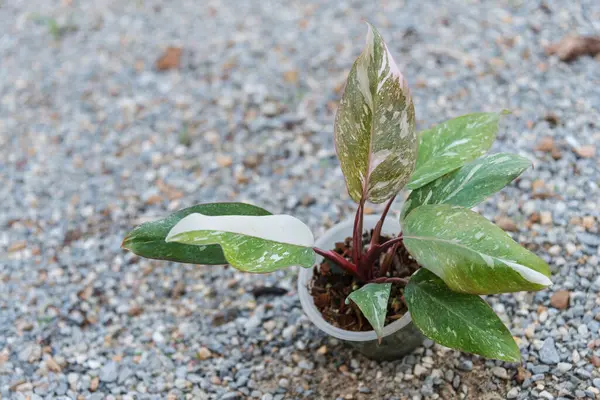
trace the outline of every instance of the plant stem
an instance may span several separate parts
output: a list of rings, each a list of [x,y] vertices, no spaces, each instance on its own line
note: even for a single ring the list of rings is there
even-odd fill
[[[373,234],[371,240],[370,246],[378,245],[379,241],[381,232],[383,224],[391,206],[396,198],[395,194],[386,204],[386,205],[380,219],[377,224],[373,231]]]
[[[392,239],[382,244],[377,246],[380,251],[385,251],[390,247],[396,244],[397,243],[401,243],[403,240],[403,235],[401,232],[398,237]]]
[[[403,238],[402,233],[397,237],[392,239],[380,245],[370,246],[366,254],[363,258],[361,262],[362,265],[367,265],[367,268],[371,269],[375,261],[380,254],[396,244],[402,242]],[[368,277],[372,279],[372,276]],[[360,265],[359,268],[360,271]]]
[[[368,282],[371,283],[395,283],[400,284],[406,286],[408,283],[408,279],[397,277],[382,277],[378,278],[375,278]]]
[[[386,255],[383,262],[380,267],[378,274],[381,277],[385,277],[389,268],[393,261],[395,254],[396,253],[399,246],[400,246],[400,242],[397,242]]]
[[[324,258],[329,260],[359,279],[364,280],[361,274],[355,265],[350,262],[343,257],[339,254],[333,251],[327,251],[314,247],[313,246],[313,251]]]
[[[363,213],[365,201],[364,199],[361,199],[355,217],[354,225],[353,230],[353,234],[352,257],[354,264],[360,267],[360,261],[362,253],[362,237],[363,217]]]

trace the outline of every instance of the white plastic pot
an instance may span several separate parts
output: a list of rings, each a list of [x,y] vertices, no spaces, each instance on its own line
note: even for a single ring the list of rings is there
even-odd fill
[[[313,299],[309,292],[309,285],[313,276],[314,268],[306,269],[302,268],[299,273],[298,282],[298,291],[302,307],[309,319],[320,329],[326,333],[352,346],[368,357],[377,360],[390,360],[397,359],[410,352],[422,344],[424,337],[413,324],[409,312],[398,320],[384,327],[382,341],[379,345],[375,331],[349,331],[335,327],[326,321],[314,304]],[[348,237],[352,236],[354,217],[335,225],[316,241],[316,247],[326,250],[334,249],[336,242],[342,242]],[[396,218],[386,218],[381,233],[397,235],[402,229]],[[364,231],[374,228],[381,216],[365,215],[363,225]],[[321,263],[323,257],[317,256],[317,266]]]

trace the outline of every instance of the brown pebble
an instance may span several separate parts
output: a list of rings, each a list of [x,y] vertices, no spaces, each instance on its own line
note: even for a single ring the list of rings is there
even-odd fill
[[[247,168],[248,168],[252,169],[257,167],[260,163],[261,162],[261,158],[257,155],[253,154],[254,155],[247,155],[243,161],[243,165]]]
[[[139,306],[135,305],[128,310],[128,315],[132,317],[138,316],[143,312],[143,308]]]
[[[518,229],[516,224],[511,218],[507,217],[497,217],[496,222],[497,226],[506,231],[514,232]]]
[[[198,357],[200,360],[204,360],[208,359],[212,357],[212,353],[209,349],[205,347],[201,347],[198,352]]]
[[[539,179],[537,180],[535,180],[532,184],[532,188],[534,192],[542,191],[543,188],[544,190],[545,185],[543,180]]]
[[[515,379],[518,383],[522,383],[523,382],[531,376],[531,373],[524,368],[522,367],[518,367],[517,370],[517,374],[515,375]]]
[[[216,156],[216,161],[218,165],[224,168],[228,167],[232,165],[232,157],[228,155],[224,155],[220,154]]]
[[[27,245],[26,241],[19,241],[11,244],[8,249],[8,253],[13,252],[19,251],[25,249]]]
[[[158,59],[156,62],[156,70],[163,71],[171,69],[178,68],[180,64],[182,49],[177,47],[168,47],[164,52]]]
[[[561,290],[556,292],[551,296],[550,304],[555,308],[562,310],[568,308],[570,295],[569,291],[565,290]]]
[[[290,70],[283,73],[284,80],[289,83],[297,83],[299,75],[297,70]]]
[[[551,152],[551,156],[554,160],[558,160],[562,158],[562,155],[560,151],[556,148],[554,148]]]
[[[153,195],[146,199],[145,204],[148,205],[153,205],[160,204],[162,201],[163,200],[161,196],[157,195]]]
[[[51,356],[46,359],[46,365],[48,369],[49,370],[53,372],[59,373],[62,370],[59,364],[58,364]]]
[[[582,224],[585,228],[589,230],[596,226],[597,224],[594,216],[584,216],[582,220]]]
[[[301,203],[304,207],[310,206],[316,203],[316,199],[313,197],[309,195],[307,195],[302,198]]]
[[[186,291],[186,287],[184,282],[183,281],[179,281],[177,282],[176,282],[172,289],[170,293],[170,297],[175,299],[179,298],[183,295],[184,295]]]
[[[596,146],[594,145],[585,145],[579,147],[575,149],[575,152],[579,157],[584,158],[591,158],[595,156],[596,152]]]
[[[324,355],[326,354],[328,350],[327,351],[327,347],[328,346],[324,345],[322,346],[317,350],[317,354]]]
[[[550,124],[550,126],[554,127],[560,123],[560,120],[556,114],[552,113],[548,113],[544,118],[544,120]]]
[[[593,355],[591,360],[593,365],[597,368],[599,368],[600,366],[600,357]]]
[[[536,148],[536,150],[546,152],[551,152],[554,148],[554,139],[551,137],[547,136],[542,138],[538,141]]]
[[[549,225],[553,223],[552,215],[550,212],[546,211],[542,211],[540,214],[540,220],[541,224],[545,225]]]

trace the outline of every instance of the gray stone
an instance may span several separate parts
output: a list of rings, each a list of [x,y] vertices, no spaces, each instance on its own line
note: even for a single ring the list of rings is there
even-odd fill
[[[279,387],[287,389],[289,386],[289,380],[284,378],[281,378],[278,382]]]
[[[507,394],[507,399],[514,399],[518,397],[519,393],[519,388],[515,387],[509,390]]]
[[[542,374],[547,373],[550,369],[551,368],[547,365],[534,365],[531,369],[532,373],[535,374]]]
[[[471,360],[463,360],[459,363],[458,368],[458,369],[469,372],[470,371],[473,369],[473,364]]]
[[[505,368],[501,367],[493,367],[492,370],[493,375],[499,378],[507,380],[510,378]]]
[[[577,237],[579,241],[587,245],[591,246],[596,247],[600,246],[600,235],[586,232],[577,232]]]
[[[541,361],[546,364],[556,364],[560,362],[560,358],[557,350],[555,346],[554,339],[552,338],[547,338],[543,343],[541,348],[539,351],[539,356]]]
[[[100,373],[99,377],[102,382],[105,382],[110,383],[116,381],[119,375],[118,369],[118,365],[114,362],[111,361],[104,365],[101,370]]]
[[[561,363],[558,363],[557,368],[559,371],[563,373],[567,372],[572,369],[572,364],[563,362],[559,362]]]

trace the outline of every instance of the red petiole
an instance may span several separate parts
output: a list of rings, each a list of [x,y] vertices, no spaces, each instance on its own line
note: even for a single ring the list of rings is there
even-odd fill
[[[387,202],[380,219],[374,229],[369,247],[363,254],[362,233],[365,200],[361,200],[356,213],[353,230],[351,261],[339,254],[331,250],[328,251],[317,248],[312,248],[316,253],[336,264],[361,281],[375,283],[395,283],[406,284],[408,280],[401,278],[386,277],[390,265],[394,254],[397,250],[403,239],[402,233],[397,237],[387,241],[386,243],[379,244],[381,232],[384,221],[395,198],[395,196]],[[386,258],[377,272],[374,267],[375,262],[382,254],[391,249],[390,256]]]

